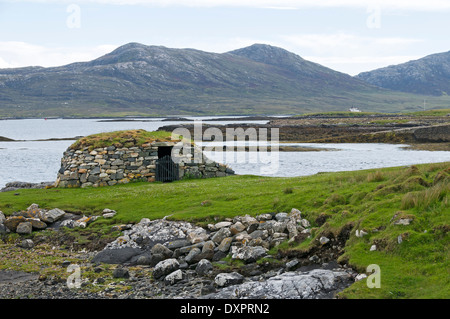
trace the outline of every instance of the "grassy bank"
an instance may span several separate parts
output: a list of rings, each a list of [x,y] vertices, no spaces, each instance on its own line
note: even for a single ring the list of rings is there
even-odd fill
[[[67,211],[78,211],[87,214],[100,214],[105,207],[118,211],[114,221],[96,221],[86,229],[110,229],[110,223],[138,222],[143,217],[154,219],[170,215],[172,219],[190,220],[202,223],[245,214],[255,215],[263,213],[284,211],[288,212],[294,207],[302,210],[302,216],[310,221],[313,227],[312,238],[301,243],[281,244],[272,254],[308,251],[322,235],[339,235],[344,228],[352,230],[345,246],[345,253],[339,257],[340,261],[351,265],[360,272],[364,272],[369,264],[379,264],[381,271],[381,288],[368,288],[365,280],[356,283],[341,293],[342,298],[450,298],[449,253],[450,205],[450,162],[444,163],[348,172],[318,174],[313,176],[288,178],[274,178],[251,176],[233,176],[221,178],[200,180],[196,179],[167,183],[135,183],[104,188],[28,190],[0,193],[0,210],[6,214],[25,209],[32,203],[37,203],[44,208],[58,207]],[[355,230],[364,230],[368,234],[360,238],[355,236]],[[410,219],[410,225],[395,224],[402,219]],[[377,245],[377,251],[370,251],[370,246]],[[403,242],[398,243],[399,235]]]

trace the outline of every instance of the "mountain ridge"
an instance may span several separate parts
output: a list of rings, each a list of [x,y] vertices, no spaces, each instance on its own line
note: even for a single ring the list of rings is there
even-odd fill
[[[357,78],[367,82],[367,83],[388,89],[410,93],[438,96],[446,95],[450,95],[450,51],[446,52],[431,54],[419,59],[396,65],[392,65],[387,67],[361,73],[355,76]]]
[[[298,55],[284,49],[264,44],[258,44],[224,53],[214,53],[193,49],[175,49],[162,46],[150,46],[134,42],[126,44],[92,61],[71,63],[67,65],[47,68],[31,67],[16,69],[0,69],[0,117],[17,116],[111,116],[140,115],[146,116],[161,115],[292,114],[315,111],[331,111],[346,110],[354,105],[369,111],[400,111],[417,102],[418,98],[407,94],[397,93],[371,85],[361,80],[306,60]]]

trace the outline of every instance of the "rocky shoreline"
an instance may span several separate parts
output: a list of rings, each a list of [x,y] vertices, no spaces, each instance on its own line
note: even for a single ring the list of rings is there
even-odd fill
[[[270,249],[286,241],[303,241],[311,234],[310,222],[302,217],[300,211],[294,208],[290,213],[262,214],[255,216],[239,216],[202,227],[183,221],[171,221],[166,218],[157,220],[142,219],[139,223],[111,226],[122,234],[110,241],[100,250],[83,250],[72,253],[80,261],[79,289],[70,288],[69,280],[60,277],[6,270],[0,271],[0,298],[91,299],[178,299],[182,298],[203,299],[307,299],[335,298],[336,293],[353,284],[357,275],[351,268],[335,263],[344,241],[333,237],[321,237],[311,255],[300,256],[285,256],[269,254]],[[34,204],[26,211],[7,217],[2,214],[3,236],[18,230],[18,225],[11,226],[11,220],[22,214],[39,221],[39,216],[53,217],[47,225],[56,231],[65,227],[88,227],[95,220],[113,218],[116,212],[106,209],[101,216],[76,216],[58,209],[47,211]],[[29,250],[38,249],[39,242],[24,238],[12,249]],[[73,266],[71,262],[65,260],[58,267],[69,270]],[[93,280],[82,275],[90,272],[103,274]],[[32,234],[39,233],[39,229],[32,228]],[[57,222],[59,227],[53,227]]]

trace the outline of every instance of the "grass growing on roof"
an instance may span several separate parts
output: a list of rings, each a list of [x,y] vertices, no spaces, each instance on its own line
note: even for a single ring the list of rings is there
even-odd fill
[[[155,142],[174,142],[171,138],[172,133],[164,131],[155,131],[151,132],[140,129],[138,130],[130,130],[109,132],[96,134],[81,138],[70,147],[73,149],[81,149],[88,147],[89,149],[102,148],[110,146],[123,147],[141,146],[148,143]]]

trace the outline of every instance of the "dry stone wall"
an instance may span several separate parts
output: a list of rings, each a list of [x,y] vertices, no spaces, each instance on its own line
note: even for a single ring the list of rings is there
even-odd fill
[[[68,148],[65,153],[61,161],[61,167],[58,173],[56,184],[57,187],[88,187],[111,186],[117,184],[124,184],[133,181],[146,181],[151,182],[155,181],[158,152],[158,147],[172,147],[176,144],[173,142],[155,142],[139,146],[119,148],[112,146],[90,150],[89,148],[77,149]],[[225,165],[211,161],[204,156],[200,157],[194,155],[202,150],[192,145],[192,152],[188,155],[181,156],[176,157],[176,162],[179,163],[179,178],[199,178],[222,177],[229,175],[233,175],[234,171]],[[196,158],[202,158],[201,162],[196,162]]]

